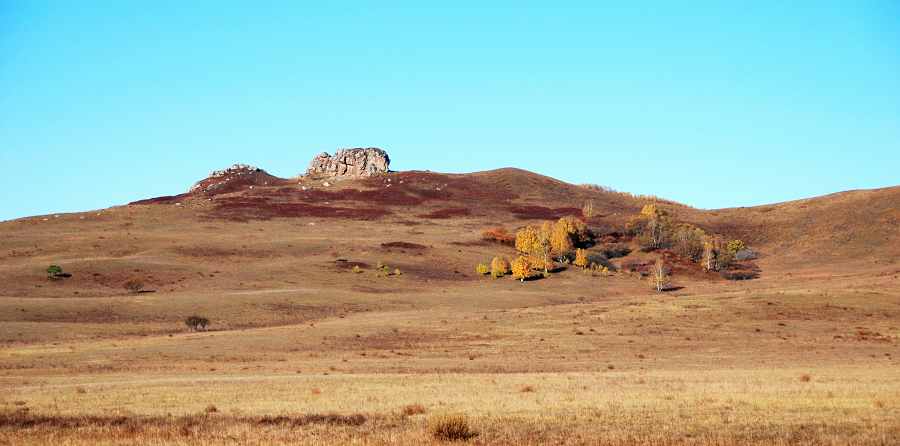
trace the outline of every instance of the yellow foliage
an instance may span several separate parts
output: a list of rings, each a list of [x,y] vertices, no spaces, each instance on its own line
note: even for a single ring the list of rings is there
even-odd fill
[[[641,215],[650,218],[656,218],[665,216],[667,214],[663,210],[658,208],[656,204],[651,203],[643,206],[641,211]]]
[[[475,269],[477,274],[481,275],[485,275],[489,273],[490,271],[489,266],[483,263],[479,263],[476,267]]]
[[[518,231],[516,234],[515,246],[517,250],[522,253],[533,253],[540,244],[540,238],[539,231],[533,226],[526,226]]]
[[[553,228],[550,239],[551,249],[554,254],[559,255],[565,254],[573,249],[574,245],[573,241],[567,226],[560,220]]]
[[[519,256],[513,260],[511,267],[513,278],[523,281],[531,276],[532,265],[530,261],[527,257],[523,256]]]
[[[574,263],[577,266],[583,269],[588,266],[588,260],[586,252],[584,249],[577,249],[575,258]]]
[[[492,276],[496,278],[504,276],[510,272],[510,265],[508,261],[504,258],[500,257],[494,257],[491,262],[491,272]]]

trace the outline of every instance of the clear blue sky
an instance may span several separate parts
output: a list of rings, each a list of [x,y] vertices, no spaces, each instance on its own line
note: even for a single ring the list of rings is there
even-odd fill
[[[577,183],[592,182],[631,192],[653,194],[705,208],[760,204],[853,189],[900,184],[900,3],[895,1],[725,2],[646,2],[636,6],[596,5],[603,2],[452,2],[453,6],[433,7],[427,2],[388,2],[60,1],[0,0],[0,219],[55,212],[96,209],[147,197],[180,193],[211,170],[245,161],[282,176],[297,175],[315,153],[353,146],[380,146],[393,156],[392,168],[463,172],[515,166]]]

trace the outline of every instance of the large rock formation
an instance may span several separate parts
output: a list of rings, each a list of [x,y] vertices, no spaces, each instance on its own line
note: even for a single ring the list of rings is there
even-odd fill
[[[390,161],[388,154],[379,148],[354,148],[338,150],[333,157],[326,152],[316,156],[311,162],[307,171],[307,175],[316,176],[339,177],[367,177],[388,172]]]

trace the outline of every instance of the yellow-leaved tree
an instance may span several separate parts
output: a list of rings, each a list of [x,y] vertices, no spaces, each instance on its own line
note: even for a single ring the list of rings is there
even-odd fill
[[[517,252],[529,254],[535,251],[535,247],[539,246],[539,230],[533,226],[527,226],[517,231],[516,236],[515,245]]]
[[[532,266],[530,261],[528,257],[523,256],[519,256],[513,260],[511,267],[512,273],[513,278],[523,281],[531,276],[531,272]]]
[[[554,268],[551,252],[551,237],[554,225],[550,222],[546,222],[539,228],[532,226],[528,226],[519,230],[516,236],[516,249],[522,254],[527,257],[531,268],[538,269],[542,269],[546,272]]]

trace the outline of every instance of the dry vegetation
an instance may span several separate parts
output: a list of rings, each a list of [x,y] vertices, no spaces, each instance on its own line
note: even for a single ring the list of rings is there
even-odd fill
[[[652,212],[641,197],[570,185],[507,168],[468,176],[407,172],[326,187],[310,182],[230,190],[203,199],[186,195],[88,213],[42,216],[0,224],[0,444],[124,445],[129,444],[433,444],[784,445],[893,445],[900,436],[900,254],[897,190],[867,191],[790,204],[706,212],[660,201]],[[753,280],[731,281],[703,266],[743,249],[732,240],[742,240],[759,254]],[[675,286],[657,294],[654,271],[658,265]],[[505,276],[518,273],[541,279],[522,283]],[[807,256],[826,246],[838,256]],[[870,222],[847,220],[855,212]]]

